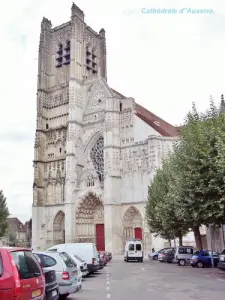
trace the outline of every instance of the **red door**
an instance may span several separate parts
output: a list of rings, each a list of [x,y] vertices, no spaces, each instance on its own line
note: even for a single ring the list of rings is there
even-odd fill
[[[96,224],[96,246],[98,251],[105,251],[105,241],[104,228],[104,224]]]
[[[138,227],[136,228],[135,229],[135,238],[138,239],[142,240],[142,228]]]

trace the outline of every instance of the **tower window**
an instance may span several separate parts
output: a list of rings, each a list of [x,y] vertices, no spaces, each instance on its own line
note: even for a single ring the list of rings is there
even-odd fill
[[[46,129],[49,129],[49,125],[47,123],[46,125]]]
[[[88,174],[87,179],[86,185],[87,187],[91,187],[95,185],[94,178],[95,177],[91,174]]]
[[[60,148],[59,150],[60,154],[62,152],[62,148]]]
[[[95,49],[93,48],[91,51],[89,47],[86,47],[86,70],[88,71],[89,75],[90,73],[95,74],[97,73],[97,57],[95,53]]]
[[[63,46],[61,43],[58,45],[58,49],[56,53],[57,53],[56,64],[56,66],[57,68],[62,67],[63,57]]]
[[[63,55],[64,59],[64,65],[66,65],[70,64],[70,50],[71,46],[70,45],[70,41],[67,41],[64,49],[64,57]]]
[[[120,103],[120,113],[122,110],[122,103]]]

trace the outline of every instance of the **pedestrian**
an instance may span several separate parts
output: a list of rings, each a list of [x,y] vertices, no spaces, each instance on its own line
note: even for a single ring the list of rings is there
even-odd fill
[[[152,253],[156,252],[155,251],[154,246],[152,249]]]

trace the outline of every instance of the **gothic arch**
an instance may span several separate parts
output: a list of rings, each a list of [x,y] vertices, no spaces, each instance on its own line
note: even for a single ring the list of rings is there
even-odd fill
[[[65,243],[65,214],[60,210],[56,215],[53,221],[53,240],[54,244],[58,244]]]
[[[76,222],[77,226],[76,226],[78,241],[89,242],[95,242],[95,234],[96,224],[104,224],[104,208],[103,203],[100,197],[99,197],[94,193],[89,192],[78,204],[78,205],[76,209]]]
[[[84,148],[84,153],[85,155],[87,151],[92,148],[100,137],[103,137],[103,133],[100,131],[98,131],[94,133],[89,139],[86,144]]]
[[[134,238],[135,236],[135,228],[141,228],[143,231],[143,219],[141,214],[139,210],[133,206],[130,206],[125,212],[123,218],[123,235],[125,240],[130,238]]]

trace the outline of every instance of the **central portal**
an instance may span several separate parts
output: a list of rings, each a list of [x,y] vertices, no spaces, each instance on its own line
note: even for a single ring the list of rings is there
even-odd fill
[[[105,249],[104,223],[104,207],[102,201],[94,193],[90,193],[84,197],[82,201],[78,205],[76,212],[76,242],[88,242],[95,243],[97,247],[98,251],[104,251]]]

